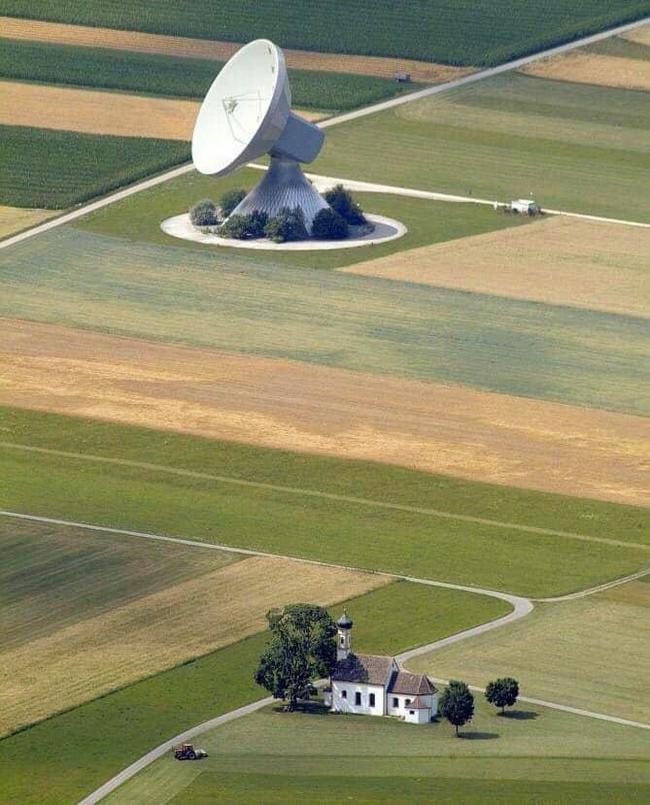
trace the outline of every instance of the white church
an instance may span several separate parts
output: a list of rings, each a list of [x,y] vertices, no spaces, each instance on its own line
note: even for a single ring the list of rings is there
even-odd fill
[[[431,680],[425,674],[414,674],[401,669],[394,657],[354,654],[351,650],[351,632],[353,623],[345,611],[337,623],[337,663],[331,677],[331,689],[325,691],[325,702],[333,712],[367,715],[398,717],[408,722],[419,724],[430,723],[438,708],[438,692]]]

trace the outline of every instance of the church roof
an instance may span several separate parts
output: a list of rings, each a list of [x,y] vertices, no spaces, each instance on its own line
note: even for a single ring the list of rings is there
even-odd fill
[[[421,696],[417,695],[411,702],[409,705],[409,709],[431,709],[431,704],[424,701],[424,700]]]
[[[338,626],[344,628],[348,629],[352,628],[353,624],[352,619],[348,615],[346,611],[344,610],[343,614],[336,622]]]
[[[362,655],[349,654],[347,658],[338,661],[332,674],[332,679],[336,681],[351,682],[361,682],[376,685],[384,685],[393,666],[393,658],[388,656]]]
[[[400,694],[423,695],[430,695],[436,693],[437,689],[426,675],[422,674],[414,674],[400,669],[398,672],[394,673],[388,688],[388,692]]]

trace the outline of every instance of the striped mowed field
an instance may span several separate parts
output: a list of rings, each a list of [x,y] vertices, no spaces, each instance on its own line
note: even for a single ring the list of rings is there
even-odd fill
[[[388,584],[388,577],[302,564],[298,573],[295,561],[256,557],[246,558],[228,553],[52,525],[38,524],[2,517],[0,521],[0,544],[3,556],[1,575],[3,595],[0,631],[0,735],[86,702],[106,692],[265,630],[266,611],[300,599],[325,606]]]

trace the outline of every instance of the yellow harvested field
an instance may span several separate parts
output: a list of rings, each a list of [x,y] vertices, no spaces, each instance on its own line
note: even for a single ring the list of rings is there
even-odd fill
[[[0,25],[4,37],[15,39],[88,47],[97,47],[223,61],[227,60],[242,44],[237,43],[196,39],[120,30],[72,25],[4,17],[0,17]],[[414,81],[440,83],[473,72],[473,68],[460,68],[414,60],[326,53],[283,49],[289,68],[388,77],[392,77],[395,72],[408,71]]]
[[[265,614],[271,608],[298,601],[329,605],[390,583],[387,577],[313,565],[278,558],[252,557],[178,584],[56,631],[52,634],[0,653],[0,734],[89,700],[109,690],[237,641],[266,628]]]
[[[543,78],[611,87],[638,90],[650,90],[650,61],[577,51],[535,62],[521,69],[526,74]]]
[[[650,46],[650,24],[648,24],[637,28],[621,35],[621,37],[627,40]]]
[[[154,98],[146,96],[8,81],[0,81],[0,94],[4,102],[0,108],[0,124],[27,126],[89,133],[189,141],[200,103],[195,101]],[[319,119],[322,115],[301,111],[301,115],[310,120]]]
[[[524,695],[650,724],[650,677],[647,672],[650,662],[650,583],[637,581],[585,598],[560,603],[538,604],[531,615],[500,630],[495,640],[494,633],[483,635],[413,660],[408,666],[440,678],[461,678],[472,684],[483,686],[490,680],[503,676],[513,676],[519,680]]]
[[[6,405],[121,422],[291,450],[378,461],[483,481],[639,505],[650,505],[647,486],[647,420],[640,417],[473,390],[465,387],[428,383],[295,362],[143,341],[58,326],[0,319],[0,402]]]
[[[48,210],[19,208],[0,205],[0,238],[4,238],[12,234],[36,225],[59,213]]]
[[[525,226],[515,227],[420,248],[357,264],[343,270],[347,272],[526,300],[578,307],[650,318],[650,230],[557,216]]]

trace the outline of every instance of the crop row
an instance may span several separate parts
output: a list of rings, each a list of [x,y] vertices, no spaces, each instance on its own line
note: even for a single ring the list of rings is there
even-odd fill
[[[626,21],[650,14],[650,0],[576,0],[570,3],[565,0],[410,0],[408,4],[387,0],[357,0],[353,3],[339,0],[263,0],[205,0],[201,4],[191,0],[141,0],[137,3],[127,3],[122,0],[68,0],[64,3],[53,0],[0,0],[0,13],[20,17],[240,42],[262,36],[270,38],[284,46],[309,50],[404,57],[455,64],[491,64],[548,47]]]
[[[202,98],[223,63],[211,60],[173,57],[162,55],[28,42],[6,39],[0,41],[0,77],[23,80],[140,92],[155,95]],[[291,70],[290,77],[294,104],[298,107],[332,111],[345,111],[391,97],[400,92],[402,86],[389,79],[370,76],[299,70]]]
[[[189,146],[181,142],[130,137],[101,136],[16,126],[0,126],[0,204],[23,207],[64,208],[108,192],[150,174],[158,172],[189,157]]]

